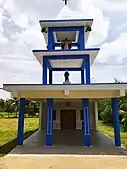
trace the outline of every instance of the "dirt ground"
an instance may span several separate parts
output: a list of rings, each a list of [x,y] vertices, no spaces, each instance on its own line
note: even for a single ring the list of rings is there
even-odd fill
[[[45,156],[41,157],[9,157],[5,156],[7,157],[0,158],[0,169],[126,169],[127,167],[127,157],[87,157],[83,156],[77,157],[73,156],[67,157],[49,157]]]

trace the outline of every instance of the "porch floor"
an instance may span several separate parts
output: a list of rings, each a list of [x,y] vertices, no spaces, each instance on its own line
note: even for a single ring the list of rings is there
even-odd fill
[[[114,145],[113,141],[108,137],[103,134],[99,131],[95,131],[91,132],[91,139],[92,147],[84,147],[83,144],[83,133],[81,130],[71,131],[64,131],[56,130],[53,135],[54,135],[54,146],[49,148],[46,148],[44,142],[45,135],[44,131],[37,130],[39,131],[36,132],[24,141],[24,146],[22,147],[17,147],[13,149],[10,153],[11,154],[73,154],[84,155],[82,154],[91,155],[125,155],[126,153],[126,151],[122,148],[116,148]]]
[[[53,134],[53,138],[54,146],[72,146],[84,146],[83,143],[83,131],[81,130],[65,130],[63,131],[59,130],[55,130]],[[92,131],[91,134],[91,142],[92,146],[97,147],[114,146],[114,144],[112,140],[99,131]],[[41,146],[45,145],[45,135],[44,131],[41,131],[39,130],[27,139],[24,142],[25,145],[41,145]]]

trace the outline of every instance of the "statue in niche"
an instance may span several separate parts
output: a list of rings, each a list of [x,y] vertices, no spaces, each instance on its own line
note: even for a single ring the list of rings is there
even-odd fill
[[[69,82],[69,72],[66,70],[65,74],[64,72],[65,82]]]

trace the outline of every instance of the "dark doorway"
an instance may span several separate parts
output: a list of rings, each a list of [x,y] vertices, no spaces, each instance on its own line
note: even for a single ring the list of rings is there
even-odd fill
[[[61,110],[61,130],[67,130],[68,129],[69,130],[76,129],[76,110]]]

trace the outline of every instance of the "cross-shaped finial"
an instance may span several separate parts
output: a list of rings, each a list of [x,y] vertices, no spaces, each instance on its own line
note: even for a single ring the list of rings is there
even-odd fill
[[[65,5],[67,5],[68,0],[62,0],[65,1]]]

